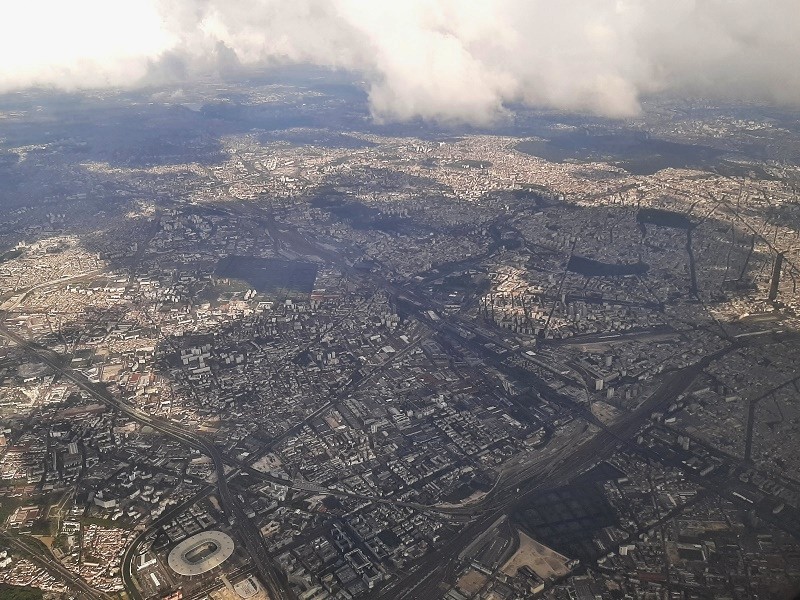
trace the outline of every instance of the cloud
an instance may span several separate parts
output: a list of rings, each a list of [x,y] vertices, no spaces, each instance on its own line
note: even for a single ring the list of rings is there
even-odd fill
[[[156,5],[147,1],[125,0],[74,0],[67,2],[52,0],[4,0],[0,13],[0,90],[10,90],[39,85],[73,89],[77,88],[125,85],[146,75],[149,62],[177,41],[169,36],[164,28]]]
[[[434,120],[486,123],[503,116],[514,102],[621,118],[637,115],[642,97],[661,92],[800,105],[800,35],[800,3],[795,0],[572,0],[224,0],[20,0],[9,0],[8,18],[0,24],[0,51],[5,58],[0,69],[0,90],[44,84],[71,88],[164,83],[206,72],[229,74],[237,70],[286,63],[307,63],[361,73],[367,83],[373,117],[379,120],[422,118]]]

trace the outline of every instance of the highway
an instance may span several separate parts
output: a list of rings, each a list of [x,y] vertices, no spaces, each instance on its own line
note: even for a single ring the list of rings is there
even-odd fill
[[[224,471],[223,457],[219,449],[204,437],[177,424],[161,419],[155,418],[114,397],[106,388],[89,380],[82,374],[68,367],[64,366],[65,362],[58,353],[26,339],[4,326],[0,325],[0,334],[43,362],[91,396],[118,410],[125,415],[209,456],[213,460],[217,481],[217,490],[223,510],[242,541],[272,600],[293,600],[294,596],[285,584],[281,570],[274,565],[267,552],[263,540],[257,528],[251,525],[240,502],[230,491]]]
[[[461,510],[464,515],[472,515],[476,519],[434,552],[421,558],[406,576],[375,592],[372,597],[384,600],[427,600],[441,596],[441,585],[454,576],[458,562],[458,554],[478,537],[500,517],[512,514],[528,505],[533,498],[547,490],[567,485],[582,473],[608,458],[623,444],[629,444],[638,452],[643,450],[629,442],[656,411],[662,410],[688,389],[696,378],[712,360],[731,350],[731,346],[692,365],[666,375],[659,388],[635,410],[625,415],[611,426],[600,429],[588,439],[562,451],[558,457],[521,465],[508,474],[480,501]]]
[[[92,271],[72,276],[64,276],[37,284],[25,290],[21,290],[3,302],[0,302],[0,311],[8,313],[14,310],[31,294],[36,291],[40,291],[55,286],[60,286],[85,280],[88,280],[105,272],[105,269],[97,269]]]
[[[434,552],[423,557],[413,565],[408,573],[373,593],[371,597],[389,600],[430,600],[441,596],[443,582],[449,581],[455,573],[458,553],[478,537],[501,516],[511,514],[544,490],[566,485],[577,476],[610,456],[621,446],[625,445],[637,452],[645,451],[630,441],[655,412],[664,409],[688,389],[696,378],[713,361],[740,345],[736,343],[687,367],[663,374],[661,386],[635,410],[625,415],[609,426],[599,421],[589,408],[558,392],[533,374],[511,364],[502,356],[487,350],[481,343],[462,334],[464,328],[469,331],[472,324],[463,321],[456,315],[433,320],[425,309],[434,308],[428,300],[406,285],[399,285],[371,272],[368,277],[399,301],[405,298],[404,306],[435,333],[451,340],[457,345],[475,350],[485,360],[499,371],[533,388],[543,400],[559,406],[575,417],[582,419],[597,428],[586,441],[568,448],[557,457],[521,464],[506,472],[488,495],[472,505],[445,509],[452,514],[469,517],[474,520]],[[342,257],[304,237],[301,241],[309,250],[357,277],[363,276],[353,271]],[[609,336],[601,341],[615,340],[617,336]],[[635,332],[647,336],[654,332]]]
[[[91,600],[111,600],[111,596],[90,586],[86,581],[63,566],[59,560],[55,558],[47,547],[42,543],[34,538],[13,536],[5,533],[0,533],[0,539],[5,544],[20,553],[26,555],[28,559],[67,584],[79,597]]]
[[[687,390],[694,380],[711,361],[731,349],[734,345],[693,365],[662,375],[662,385],[635,410],[623,416],[610,426],[600,422],[589,408],[556,391],[533,374],[507,362],[508,354],[502,355],[488,351],[479,341],[463,334],[473,325],[457,315],[433,319],[426,310],[437,307],[414,289],[388,281],[379,274],[366,275],[397,299],[406,297],[411,313],[431,330],[429,336],[438,335],[461,347],[473,349],[489,364],[499,371],[535,390],[541,398],[594,426],[580,443],[564,448],[557,455],[516,465],[505,472],[491,491],[478,502],[465,507],[430,507],[414,505],[418,510],[435,510],[473,520],[436,550],[417,561],[406,575],[395,580],[373,594],[375,598],[429,600],[440,596],[440,585],[451,578],[457,565],[459,552],[486,531],[498,518],[515,512],[544,490],[562,486],[611,455],[623,444],[640,450],[630,441],[655,411],[662,409]],[[238,497],[230,491],[224,468],[226,462],[251,474],[270,479],[268,475],[253,470],[248,465],[231,463],[210,440],[175,423],[150,416],[115,397],[103,386],[89,381],[83,374],[70,368],[66,359],[57,353],[25,338],[0,324],[0,334],[40,360],[87,393],[133,419],[201,452],[212,459],[216,476],[216,488],[223,510],[251,559],[272,600],[295,600],[283,574],[270,558],[260,532],[250,522]],[[405,349],[384,364],[376,366],[362,380],[350,382],[331,400],[306,419],[290,428],[288,434],[333,406],[337,398],[345,396],[409,350]],[[123,561],[123,581],[132,599],[141,600],[132,571],[135,552],[143,536],[126,551]],[[360,278],[342,257],[310,241],[302,239],[315,253]],[[366,501],[411,505],[386,499],[352,495]],[[298,483],[279,481],[298,490]]]
[[[144,530],[128,545],[121,562],[121,574],[124,586],[130,598],[134,600],[144,600],[139,590],[136,578],[133,573],[135,559],[139,552],[139,546],[150,536],[155,535],[160,528],[176,518],[186,510],[213,491],[214,486],[206,486],[187,500],[177,505],[164,513]]]

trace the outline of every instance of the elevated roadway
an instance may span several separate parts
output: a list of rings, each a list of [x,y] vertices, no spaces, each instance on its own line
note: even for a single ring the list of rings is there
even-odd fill
[[[57,353],[41,345],[26,339],[0,324],[0,334],[44,363],[91,396],[118,410],[130,418],[201,452],[212,459],[217,481],[217,492],[224,512],[244,543],[246,549],[272,600],[293,600],[293,595],[286,585],[282,573],[273,563],[266,550],[263,539],[256,527],[251,526],[245,512],[238,499],[234,497],[229,488],[224,470],[224,461],[220,450],[206,438],[179,425],[166,420],[153,417],[135,408],[115,397],[103,386],[92,382],[83,374],[65,365],[66,361]]]
[[[0,540],[14,550],[24,555],[31,561],[63,582],[76,593],[78,598],[82,598],[90,600],[112,600],[112,596],[94,588],[79,576],[66,568],[61,563],[42,542],[34,538],[15,536],[0,532]]]

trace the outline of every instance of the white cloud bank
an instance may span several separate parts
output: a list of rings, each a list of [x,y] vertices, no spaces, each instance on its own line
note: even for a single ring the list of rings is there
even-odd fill
[[[40,85],[68,88],[127,86],[186,77],[209,70],[297,62],[351,70],[362,74],[367,83],[372,111],[377,119],[421,118],[485,123],[504,113],[504,105],[516,102],[619,117],[636,115],[642,95],[663,91],[800,105],[800,0],[70,0],[0,0],[0,91]]]

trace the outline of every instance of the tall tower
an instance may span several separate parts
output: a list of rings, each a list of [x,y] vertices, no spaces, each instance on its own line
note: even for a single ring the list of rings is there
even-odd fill
[[[770,302],[774,302],[777,298],[780,280],[781,271],[784,258],[784,252],[778,252],[776,255],[773,266],[772,274],[768,299]]]

